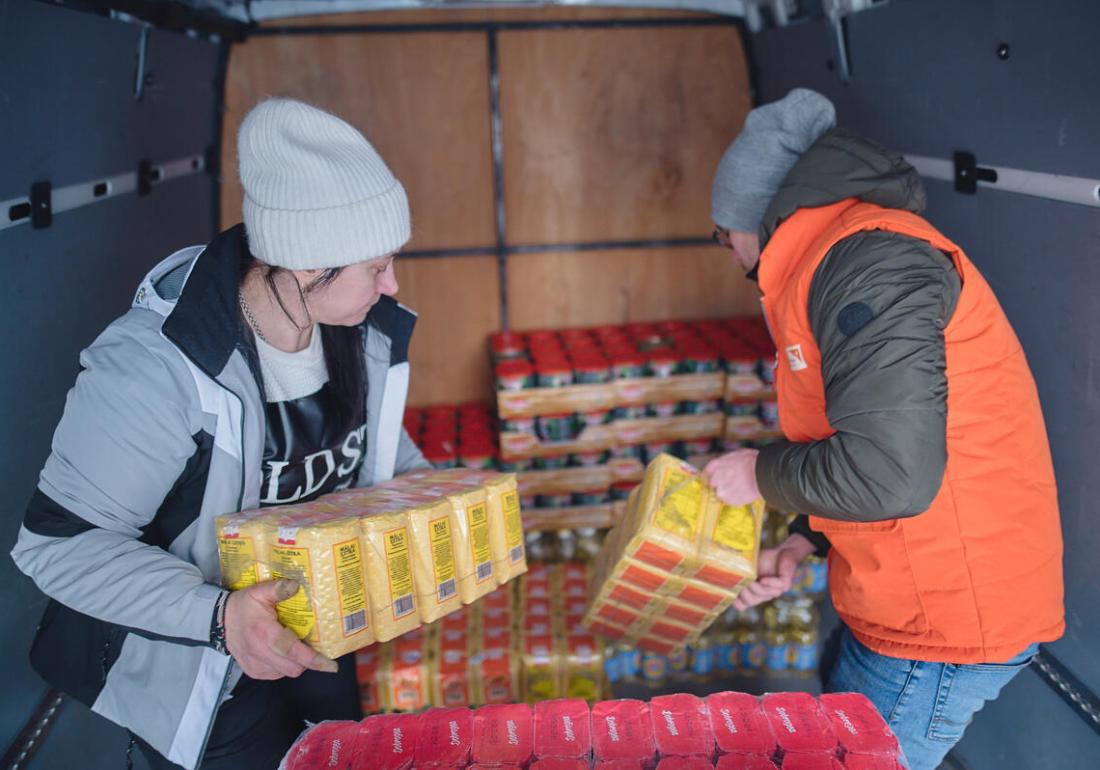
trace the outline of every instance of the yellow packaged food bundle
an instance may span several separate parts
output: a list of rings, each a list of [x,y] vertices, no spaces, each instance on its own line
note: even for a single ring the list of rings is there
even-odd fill
[[[469,604],[493,591],[500,585],[492,558],[490,524],[486,489],[480,486],[447,482],[433,478],[426,472],[417,472],[385,482],[377,488],[404,493],[426,501],[444,499],[451,504],[455,513],[452,523],[456,535],[455,560],[458,577],[459,594],[463,603]]]
[[[365,576],[366,563],[360,537],[358,520],[354,517],[311,507],[274,510],[260,519],[263,528],[262,545],[257,561],[269,567],[272,578],[291,578],[301,585],[297,594],[276,606],[279,621],[323,655],[334,658],[372,643],[376,638]]]
[[[686,463],[662,453],[648,465],[643,482],[628,508],[623,521],[616,527],[617,535],[613,543],[619,553],[667,573],[691,578],[725,590],[734,590],[754,578],[764,504],[759,500],[749,505],[731,506],[722,503],[698,471]]]
[[[610,532],[596,560],[584,625],[593,632],[614,639],[652,642],[655,647],[678,650],[693,642],[729,606],[743,586],[754,579],[763,511],[762,500],[746,506],[725,506],[694,468],[668,455],[660,455],[647,467],[643,483],[631,494],[623,520]]]
[[[527,568],[523,534],[522,516],[515,474],[460,468],[424,472],[428,478],[464,486],[485,488],[489,519],[490,545],[494,567],[498,580],[502,583],[526,572]]]
[[[412,558],[412,575],[418,619],[422,623],[430,623],[460,608],[462,603],[459,587],[459,569],[455,554],[463,547],[457,513],[446,498],[428,495],[421,495],[381,486],[338,493],[324,497],[325,503],[338,505],[361,518],[370,518],[384,515],[403,516],[407,524]]]

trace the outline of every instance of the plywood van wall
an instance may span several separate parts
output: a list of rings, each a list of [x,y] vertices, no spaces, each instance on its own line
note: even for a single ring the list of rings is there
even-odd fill
[[[234,48],[228,71],[223,141],[222,226],[239,222],[241,193],[236,174],[235,134],[247,109],[266,96],[294,96],[332,111],[363,130],[408,189],[414,236],[398,266],[401,300],[421,313],[412,349],[412,404],[484,400],[492,395],[485,338],[504,325],[521,329],[758,312],[754,293],[720,248],[703,243],[709,235],[709,189],[714,167],[751,105],[746,63],[737,26],[694,24],[711,16],[672,12],[559,7],[532,9],[418,11],[312,17],[284,22],[299,34],[256,36]],[[494,37],[499,78],[504,271],[498,259],[490,78],[490,37]],[[471,23],[634,20],[647,19],[647,26],[594,26],[470,28]],[[501,318],[502,272],[508,316]],[[688,245],[660,245],[668,240],[686,240]]]

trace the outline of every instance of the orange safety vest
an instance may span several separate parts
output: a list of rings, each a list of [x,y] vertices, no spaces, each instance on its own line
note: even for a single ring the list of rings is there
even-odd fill
[[[792,442],[824,440],[836,432],[827,419],[820,356],[808,318],[809,290],[816,269],[834,244],[858,231],[885,230],[924,240],[951,258],[961,278],[961,295],[945,331],[947,384],[947,463],[942,486],[928,510],[913,517],[858,524],[811,516],[811,527],[830,538],[829,581],[831,596],[840,616],[861,643],[886,656],[951,663],[1002,662],[1034,643],[1056,640],[1064,630],[1061,532],[1052,464],[1037,391],[1021,346],[990,287],[959,247],[917,215],[848,199],[825,207],[800,209],[777,229],[760,258],[759,281],[767,316],[778,351],[776,383],[782,432]]]

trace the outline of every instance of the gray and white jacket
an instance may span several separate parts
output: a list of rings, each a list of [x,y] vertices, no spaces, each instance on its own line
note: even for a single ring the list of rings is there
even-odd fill
[[[259,506],[266,424],[254,344],[238,315],[239,250],[248,248],[240,225],[219,235],[211,244],[183,249],[158,264],[142,281],[129,311],[110,325],[80,356],[82,370],[70,394],[12,555],[15,562],[51,599],[31,652],[32,665],[52,686],[86,703],[96,712],[140,736],[171,761],[190,769],[199,765],[218,707],[240,675],[238,666],[210,642],[214,606],[222,593],[213,519],[220,514]],[[355,486],[366,486],[427,463],[401,427],[410,370],[406,354],[416,315],[384,296],[362,325],[368,379],[365,454]]]

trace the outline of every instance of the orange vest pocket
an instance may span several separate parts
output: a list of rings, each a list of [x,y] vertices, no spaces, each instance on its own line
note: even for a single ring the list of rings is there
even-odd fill
[[[901,519],[862,523],[835,521],[811,516],[811,528],[826,535],[832,546],[829,556],[829,580],[830,592],[837,611],[849,626],[875,636],[890,638],[892,632],[910,639],[927,631],[928,626],[921,598],[914,578]]]

